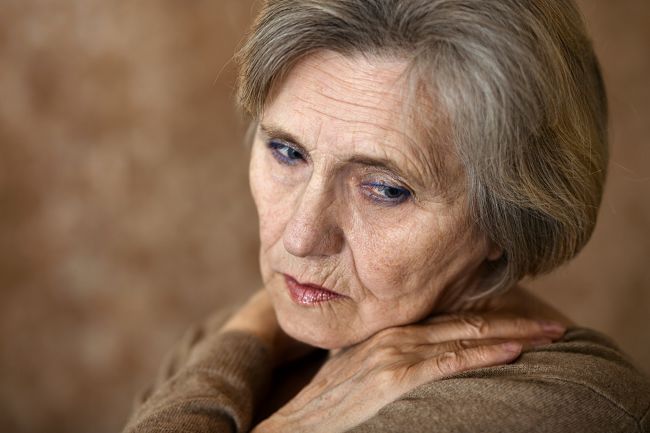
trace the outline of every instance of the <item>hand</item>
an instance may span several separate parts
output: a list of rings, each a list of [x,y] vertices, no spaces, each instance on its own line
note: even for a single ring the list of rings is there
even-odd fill
[[[287,335],[281,328],[278,323],[272,303],[266,289],[261,289],[252,295],[249,299],[226,323],[221,329],[221,332],[234,331],[243,331],[256,336],[270,349],[274,367],[298,358],[316,349],[308,345],[297,341]]]
[[[309,384],[282,408],[252,430],[256,433],[279,432],[344,432],[374,416],[379,409],[419,385],[468,370],[510,363],[517,358],[524,347],[550,343],[564,335],[564,326],[555,323],[503,316],[456,315],[437,318],[422,324],[390,328],[383,330],[363,342],[337,352],[327,361]]]

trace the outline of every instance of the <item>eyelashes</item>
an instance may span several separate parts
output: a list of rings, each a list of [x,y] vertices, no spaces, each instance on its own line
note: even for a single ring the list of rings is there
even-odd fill
[[[275,159],[282,164],[291,166],[295,165],[301,161],[306,161],[304,156],[299,150],[284,143],[276,140],[270,140],[267,145]]]
[[[408,189],[402,187],[376,182],[372,182],[367,184],[363,184],[362,188],[365,194],[373,201],[380,204],[400,204],[410,198],[412,194]]]
[[[385,206],[398,205],[403,203],[413,196],[412,192],[407,188],[389,183],[389,182],[374,181],[372,182],[365,182],[360,185],[363,195],[376,204]],[[307,162],[307,158],[302,151],[280,140],[272,139],[266,143],[269,150],[276,161],[283,166],[292,167]]]

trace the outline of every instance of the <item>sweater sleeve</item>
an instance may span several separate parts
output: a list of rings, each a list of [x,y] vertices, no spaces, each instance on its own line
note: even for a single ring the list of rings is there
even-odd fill
[[[591,331],[577,329],[568,332],[563,341],[525,353],[513,364],[465,372],[447,379],[428,383],[416,388],[380,410],[375,416],[352,429],[347,433],[364,433],[435,432],[439,433],[476,432],[494,433],[507,431],[514,432],[524,431],[540,433],[584,431],[595,433],[637,432],[644,433],[648,431],[647,411],[650,404],[650,382],[613,346],[609,344],[599,335]]]
[[[551,379],[537,379],[532,383],[524,379],[507,379],[479,380],[467,378],[441,381],[419,389],[382,408],[377,415],[352,429],[347,433],[396,433],[403,432],[416,433],[433,432],[440,433],[479,432],[487,433],[518,432],[552,433],[558,432],[627,433],[634,432],[643,433],[634,417],[619,406],[580,384],[562,382]]]
[[[257,398],[264,393],[271,376],[270,357],[268,349],[255,337],[247,333],[231,331],[222,333],[213,326],[203,325],[190,331],[163,364],[158,377],[152,388],[143,394],[123,432],[126,433],[183,432],[191,433],[208,432],[216,433],[220,432],[237,433],[249,431]]]

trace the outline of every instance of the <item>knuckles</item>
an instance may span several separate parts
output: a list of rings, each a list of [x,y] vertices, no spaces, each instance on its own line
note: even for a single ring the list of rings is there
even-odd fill
[[[465,315],[460,318],[461,324],[467,327],[470,331],[471,335],[477,338],[484,338],[490,335],[491,327],[489,323],[483,316],[468,314],[470,315]]]
[[[374,367],[379,367],[387,364],[392,363],[401,358],[402,354],[403,354],[401,350],[394,346],[390,345],[386,345],[373,348],[368,354],[366,358],[366,362],[369,366]]]
[[[450,349],[450,350],[455,352],[459,352],[468,348],[472,346],[471,345],[469,341],[465,340],[454,340],[449,343]]]
[[[441,354],[435,358],[435,363],[436,367],[443,376],[451,375],[463,370],[464,364],[463,358],[458,353],[453,351],[449,351]]]
[[[394,390],[395,384],[404,382],[405,370],[401,368],[386,368],[379,371],[375,376],[375,380],[379,391],[387,390],[389,391]]]

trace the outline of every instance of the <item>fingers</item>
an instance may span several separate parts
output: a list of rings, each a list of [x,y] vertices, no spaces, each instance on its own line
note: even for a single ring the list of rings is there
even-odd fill
[[[439,379],[461,373],[465,371],[507,364],[513,361],[521,354],[523,347],[521,343],[513,342],[507,342],[493,345],[481,345],[456,351],[451,351],[445,352],[414,365],[409,369],[412,375],[410,379],[415,383],[420,384],[429,381]]]
[[[425,359],[432,358],[441,354],[451,352],[460,352],[467,349],[483,346],[496,346],[507,343],[514,343],[519,345],[525,351],[552,343],[552,339],[546,338],[522,339],[501,339],[495,338],[493,339],[478,339],[456,340],[442,343],[413,345],[408,349],[403,352],[421,359]]]
[[[474,340],[465,340],[464,344],[466,348],[479,346],[486,345],[495,345],[507,343],[512,342],[522,345],[522,352],[526,351],[551,344],[553,341],[549,338],[543,338],[523,339],[496,339]]]
[[[455,316],[446,316],[442,318],[434,318],[422,325],[418,325],[425,334],[427,340],[431,343],[436,343],[453,340],[484,339],[536,339],[545,338],[553,341],[559,339],[564,333],[566,329],[562,324],[555,322],[536,320],[519,317],[464,314]]]

